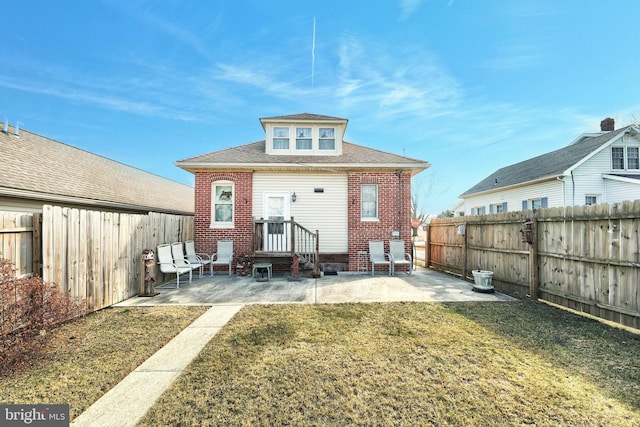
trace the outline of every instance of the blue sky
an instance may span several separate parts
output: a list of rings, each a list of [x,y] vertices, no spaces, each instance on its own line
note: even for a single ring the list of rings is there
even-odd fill
[[[453,206],[460,194],[498,168],[559,148],[585,132],[598,131],[601,119],[613,116],[617,127],[640,121],[640,38],[637,32],[640,2],[633,0],[482,0],[293,1],[203,0],[148,0],[61,1],[25,0],[3,3],[0,81],[0,121],[21,122],[22,128],[192,186],[193,175],[176,167],[174,161],[265,138],[258,118],[306,112],[348,118],[347,141],[430,162],[433,166],[413,179],[422,212],[434,215]]]

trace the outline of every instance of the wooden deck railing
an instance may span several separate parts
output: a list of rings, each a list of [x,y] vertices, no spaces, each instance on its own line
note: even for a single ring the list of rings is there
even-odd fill
[[[319,272],[319,231],[312,232],[296,222],[293,217],[289,220],[266,220],[262,219],[253,221],[253,256],[291,256],[298,255],[300,263],[312,266],[315,275]]]

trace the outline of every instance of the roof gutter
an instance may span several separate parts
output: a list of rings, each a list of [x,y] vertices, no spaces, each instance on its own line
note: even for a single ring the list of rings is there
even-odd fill
[[[427,169],[432,165],[427,162],[421,163],[399,163],[377,164],[347,163],[247,163],[236,163],[232,164],[228,163],[194,162],[176,162],[175,165],[190,172],[201,170],[214,170],[218,169],[231,170],[249,170],[254,171],[280,169],[305,171],[312,170],[342,170],[347,171],[351,170],[380,168],[398,170],[411,170],[413,175]]]
[[[607,174],[603,174],[602,177],[604,179],[608,179],[623,182],[635,184],[640,184],[640,176],[639,174],[637,179],[627,177],[623,177],[615,175]]]

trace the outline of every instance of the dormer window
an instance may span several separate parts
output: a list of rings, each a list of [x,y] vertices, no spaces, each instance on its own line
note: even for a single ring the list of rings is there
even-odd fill
[[[343,152],[343,141],[347,120],[333,117],[303,113],[298,115],[272,117],[260,119],[265,131],[265,153],[280,156],[282,155],[325,156],[340,156]]]
[[[296,129],[296,150],[312,150],[312,128],[308,127],[300,127]]]
[[[280,149],[289,150],[289,127],[273,127],[273,149]]]
[[[319,150],[335,150],[335,128],[319,128]]]

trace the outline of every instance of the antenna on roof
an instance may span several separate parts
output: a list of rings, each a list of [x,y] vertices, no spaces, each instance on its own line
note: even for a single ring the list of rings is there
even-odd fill
[[[315,50],[316,28],[316,19],[314,16],[313,22],[313,26],[312,45],[311,53],[312,59],[312,63],[311,78],[312,88],[314,85],[315,63]]]
[[[4,121],[3,130],[4,133],[8,133],[8,119],[5,115],[4,117]]]
[[[25,123],[18,121],[17,121],[15,126],[14,127],[14,135],[17,137],[19,137],[20,125]]]

